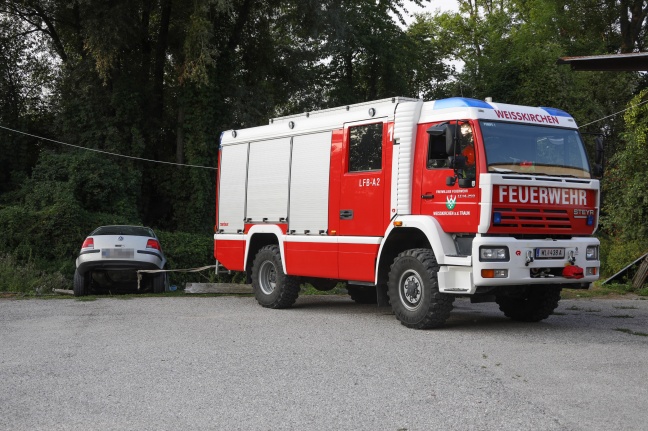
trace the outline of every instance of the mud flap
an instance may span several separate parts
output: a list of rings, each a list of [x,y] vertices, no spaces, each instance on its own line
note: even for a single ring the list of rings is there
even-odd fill
[[[387,284],[379,284],[376,286],[377,298],[377,303],[378,307],[388,307],[390,306],[388,293],[388,288]]]

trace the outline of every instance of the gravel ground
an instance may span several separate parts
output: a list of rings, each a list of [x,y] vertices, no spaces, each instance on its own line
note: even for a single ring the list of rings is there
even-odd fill
[[[522,324],[507,320],[494,304],[475,304],[459,299],[445,329],[426,331],[409,330],[397,322],[390,310],[356,304],[345,296],[309,296],[299,298],[293,310],[271,310],[260,308],[252,297],[168,297],[102,298],[95,301],[0,299],[0,430],[187,430],[191,429],[294,430],[646,430],[648,390],[648,301],[633,299],[581,299],[561,301],[557,314],[538,324]]]

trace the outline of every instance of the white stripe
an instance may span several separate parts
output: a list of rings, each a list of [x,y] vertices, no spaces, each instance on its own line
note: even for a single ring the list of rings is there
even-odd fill
[[[284,242],[303,243],[322,243],[355,244],[368,244],[377,245],[381,243],[383,239],[382,237],[364,237],[342,236],[299,236],[289,235],[284,237]]]
[[[214,240],[225,241],[245,241],[247,236],[246,235],[238,234],[215,234],[214,236]]]

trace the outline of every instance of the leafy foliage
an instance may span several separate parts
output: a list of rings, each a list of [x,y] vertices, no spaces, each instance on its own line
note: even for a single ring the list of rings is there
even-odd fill
[[[28,295],[35,295],[51,293],[53,289],[67,289],[69,285],[68,281],[59,271],[45,271],[38,267],[31,261],[24,263],[19,262],[10,255],[0,255],[0,292],[13,292],[22,293]]]
[[[606,199],[604,203],[605,217],[603,222],[607,232],[623,241],[643,241],[646,252],[648,249],[648,189],[646,185],[646,172],[648,172],[648,159],[646,155],[648,148],[648,107],[645,102],[648,95],[648,90],[644,90],[630,102],[630,109],[624,114],[627,128],[623,135],[626,144],[624,148],[614,154],[610,160],[605,182]]]
[[[540,0],[458,1],[459,11],[422,14],[406,29],[402,19],[407,10],[405,0],[198,0],[191,2],[152,0],[85,2],[61,0],[0,0],[0,125],[94,150],[114,152],[131,157],[127,159],[72,149],[0,128],[0,250],[22,265],[29,263],[70,276],[79,243],[94,226],[111,223],[141,223],[163,231],[172,266],[194,267],[210,261],[215,203],[215,170],[148,163],[140,158],[210,167],[216,167],[220,131],[266,123],[270,117],[398,95],[431,99],[452,96],[491,97],[500,102],[559,107],[572,113],[587,132],[604,132],[610,159],[604,199],[606,215],[602,225],[607,236],[644,240],[648,204],[641,173],[646,172],[644,107],[629,111],[625,119],[614,117],[648,81],[632,73],[589,72],[576,73],[554,63],[561,56],[634,51],[645,46],[648,2],[635,0],[577,1]],[[586,140],[593,154],[593,139]]]

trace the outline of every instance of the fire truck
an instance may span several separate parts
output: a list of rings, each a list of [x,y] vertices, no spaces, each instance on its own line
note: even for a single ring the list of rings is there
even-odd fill
[[[519,106],[465,98],[425,101],[407,98],[392,98],[271,119],[268,125],[223,132],[220,141],[217,185],[214,254],[218,264],[230,271],[245,271],[260,305],[270,308],[288,308],[296,302],[302,284],[309,283],[319,290],[330,290],[342,281],[354,301],[390,305],[397,319],[405,326],[420,329],[441,327],[449,317],[455,297],[469,297],[472,302],[496,302],[505,316],[518,321],[539,321],[553,314],[563,288],[586,289],[599,277],[599,241],[593,236],[598,224],[600,198],[598,165],[591,165],[575,120],[568,113],[556,108]]]

